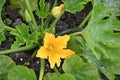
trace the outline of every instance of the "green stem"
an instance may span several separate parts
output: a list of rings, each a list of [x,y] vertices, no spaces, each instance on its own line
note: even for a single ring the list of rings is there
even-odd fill
[[[32,19],[32,23],[34,24],[33,29],[34,30],[36,30],[37,32],[38,29],[36,21],[33,14],[31,6],[29,0],[25,0],[25,1],[27,8],[28,12],[29,12]]]
[[[35,50],[31,56],[30,58],[34,58],[36,56],[37,50]]]
[[[51,32],[55,26],[58,21],[61,17],[64,12],[63,10],[62,12],[55,20],[51,25],[48,31],[49,32]]]
[[[58,1],[59,0],[54,0],[53,8],[54,7],[55,7]]]
[[[55,67],[54,66],[54,70],[57,74],[59,77],[61,75],[57,68]]]
[[[40,59],[40,63],[41,61],[40,65],[41,63],[40,67],[39,80],[42,80],[43,78],[45,65],[45,60],[44,59]]]
[[[90,17],[91,16],[91,12],[89,12],[89,13],[82,22],[78,27],[81,28],[83,27]]]
[[[35,44],[33,45],[27,46],[18,48],[16,49],[12,49],[8,50],[0,51],[0,55],[13,53],[18,52],[20,52],[30,50],[35,48],[39,45]]]
[[[50,21],[50,20],[54,17],[50,14],[47,18],[44,23],[44,28],[46,29],[47,28]],[[53,7],[57,4],[58,0],[55,0],[53,6]]]
[[[53,17],[52,16],[51,14],[50,14],[45,21],[43,27],[44,25],[45,30],[47,28],[49,23]]]
[[[72,36],[81,35],[83,33],[81,32],[76,32],[69,35]]]
[[[5,26],[4,29],[8,31],[14,31],[15,29],[8,26]]]
[[[55,36],[58,36],[66,34],[72,34],[72,33],[81,31],[83,30],[77,27],[74,28],[72,28],[65,30],[64,30],[60,32],[55,34]]]
[[[44,19],[42,17],[41,22],[41,28],[40,28],[42,32],[44,29]]]

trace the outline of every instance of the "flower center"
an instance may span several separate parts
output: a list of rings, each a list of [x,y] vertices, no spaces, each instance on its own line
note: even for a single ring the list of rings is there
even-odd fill
[[[47,50],[51,52],[54,52],[54,46],[55,45],[52,44],[48,45],[48,46]]]

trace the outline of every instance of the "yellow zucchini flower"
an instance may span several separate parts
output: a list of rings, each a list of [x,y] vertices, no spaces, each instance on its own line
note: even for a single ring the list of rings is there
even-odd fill
[[[67,49],[67,42],[69,41],[70,37],[71,36],[67,35],[55,37],[54,34],[46,33],[44,39],[44,45],[40,47],[40,48],[37,52],[36,58],[37,57],[43,58],[47,59],[47,57],[50,64],[50,68],[53,69],[55,65],[56,63],[58,67],[60,66],[61,58],[66,58],[67,57],[75,54],[75,52],[69,49]]]

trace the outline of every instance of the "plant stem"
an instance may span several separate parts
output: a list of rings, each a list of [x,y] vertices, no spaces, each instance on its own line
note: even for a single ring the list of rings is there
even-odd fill
[[[5,26],[4,29],[8,31],[14,31],[15,29],[8,26]]]
[[[82,31],[83,30],[77,27],[74,28],[72,28],[65,30],[64,30],[60,32],[55,34],[55,36],[58,36],[66,34],[70,34],[76,32]]]
[[[44,18],[41,18],[41,28],[40,28],[42,32],[44,29]]]
[[[91,15],[91,10],[89,13],[82,22],[78,27],[81,28],[83,27],[90,17]]]
[[[40,71],[39,76],[39,80],[42,80],[43,78],[45,65],[45,60],[41,58],[40,61],[41,62],[40,65]]]
[[[43,27],[44,25],[45,30],[47,28],[49,23],[53,17],[52,16],[51,14],[50,14],[45,21]]]
[[[53,17],[50,13],[49,15],[45,21],[44,24],[44,28],[46,29],[47,28],[50,21]],[[57,4],[58,0],[55,0],[53,6],[53,7]]]
[[[27,46],[18,48],[16,49],[12,49],[8,50],[0,51],[0,55],[13,53],[18,52],[20,52],[30,50],[35,48],[39,45],[35,44],[33,45]]]
[[[83,33],[81,32],[76,32],[69,35],[72,36],[81,35]]]
[[[33,25],[34,23],[33,30],[37,31],[38,29],[36,21],[33,14],[31,6],[29,0],[25,0],[25,1],[27,8],[28,12],[29,12],[32,19],[32,20]]]
[[[57,74],[59,77],[60,75],[60,73],[56,67],[55,65],[54,70]]]
[[[52,32],[53,29],[58,21],[61,17],[64,12],[63,10],[61,13],[55,20],[51,25],[48,31],[48,32]]]

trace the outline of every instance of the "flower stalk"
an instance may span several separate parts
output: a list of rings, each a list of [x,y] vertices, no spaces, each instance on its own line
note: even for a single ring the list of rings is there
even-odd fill
[[[41,58],[40,61],[40,71],[39,76],[39,80],[42,80],[43,78],[45,66],[45,60]]]

